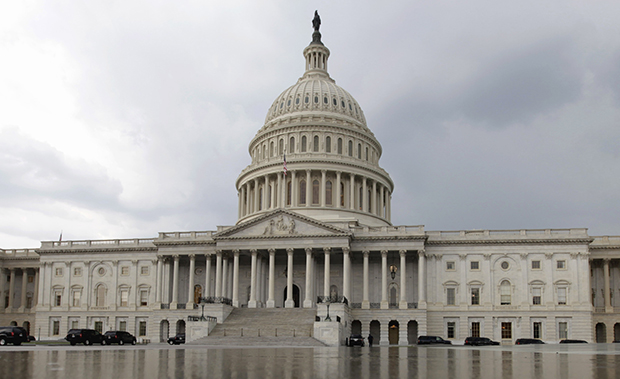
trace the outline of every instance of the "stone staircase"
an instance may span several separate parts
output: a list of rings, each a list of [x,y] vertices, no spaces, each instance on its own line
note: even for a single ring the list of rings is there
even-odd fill
[[[265,346],[326,346],[321,342],[312,338],[316,309],[308,309],[292,308],[288,309],[280,308],[235,308],[222,325],[218,324],[212,331],[209,336],[191,342],[192,345]]]

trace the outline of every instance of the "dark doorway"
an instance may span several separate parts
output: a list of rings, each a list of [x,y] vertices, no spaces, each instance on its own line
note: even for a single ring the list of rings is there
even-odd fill
[[[605,343],[607,342],[606,335],[606,325],[603,323],[599,323],[597,324],[596,325],[596,342],[599,343]]]
[[[408,344],[416,344],[417,342],[418,329],[418,325],[417,321],[413,320],[409,321],[407,326],[408,328]]]
[[[351,333],[352,335],[359,334],[361,335],[362,333],[362,325],[360,321],[358,320],[354,320],[351,324]]]
[[[399,325],[398,321],[393,320],[389,322],[389,335],[388,337],[390,346],[391,345],[398,345],[399,341]]]
[[[381,344],[381,335],[380,331],[381,325],[379,321],[375,320],[372,320],[370,324],[370,335],[372,335],[374,340],[374,344],[379,345]]]
[[[169,322],[166,320],[162,320],[160,324],[160,342],[166,342],[169,337]]]
[[[293,285],[293,294],[294,307],[299,309],[300,305],[300,290],[298,286],[294,284]],[[285,307],[286,299],[287,301],[287,287],[284,288],[284,293],[282,306]]]

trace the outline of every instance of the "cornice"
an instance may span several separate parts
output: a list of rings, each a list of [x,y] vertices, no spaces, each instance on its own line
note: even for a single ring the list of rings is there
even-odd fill
[[[154,242],[154,245],[159,246],[181,245],[214,245],[217,243],[213,240],[204,241],[196,240],[166,240],[162,241]]]
[[[228,237],[222,237],[218,238],[218,241],[237,240],[254,240],[258,239],[269,240],[294,239],[315,238],[329,238],[340,237],[350,239],[350,235],[343,233],[339,234],[316,234],[294,235],[290,235],[262,236],[264,235],[256,236],[250,236]]]
[[[620,249],[620,245],[589,245],[589,249],[591,250],[595,249],[599,249],[603,250],[608,249]]]
[[[361,241],[378,240],[382,241],[391,240],[427,240],[428,236],[422,235],[415,235],[407,236],[409,235],[391,236],[361,236],[359,237],[354,235],[352,241]]]
[[[579,243],[583,243],[588,244],[594,240],[591,238],[577,238],[575,239],[510,239],[502,240],[498,239],[488,240],[481,239],[475,240],[427,240],[426,244],[435,246],[446,245],[492,245],[523,244],[556,244]]]
[[[65,249],[43,250],[39,250],[40,255],[66,254],[85,253],[89,254],[92,253],[101,253],[120,252],[124,252],[149,251],[157,251],[157,247],[138,247],[134,248],[128,247],[122,248],[110,248],[78,249]]]

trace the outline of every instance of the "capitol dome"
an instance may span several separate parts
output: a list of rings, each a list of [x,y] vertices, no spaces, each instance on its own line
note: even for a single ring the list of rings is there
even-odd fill
[[[367,126],[363,111],[352,95],[336,84],[327,71],[327,63],[331,52],[322,44],[320,31],[314,30],[313,41],[304,49],[305,71],[295,84],[283,91],[275,100],[267,113],[264,124],[250,143],[249,147],[252,163],[242,171],[236,182],[239,198],[239,223],[249,220],[259,215],[277,208],[284,208],[327,223],[356,223],[369,226],[381,226],[390,225],[390,202],[393,185],[391,178],[378,164],[382,151],[381,145]]]

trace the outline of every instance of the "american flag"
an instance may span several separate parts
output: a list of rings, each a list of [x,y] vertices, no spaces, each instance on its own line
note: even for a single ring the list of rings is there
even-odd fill
[[[286,178],[287,172],[287,168],[286,157],[285,152],[283,155],[284,159],[283,164],[283,169],[284,175]]]

